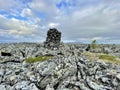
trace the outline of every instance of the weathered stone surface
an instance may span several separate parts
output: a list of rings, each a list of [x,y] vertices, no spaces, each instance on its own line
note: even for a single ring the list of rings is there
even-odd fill
[[[40,90],[35,86],[36,85],[27,81],[23,81],[16,83],[13,87],[12,86],[13,90]]]
[[[45,90],[56,90],[48,84],[49,85],[47,85]]]
[[[0,90],[11,90],[13,89],[9,86],[11,85],[6,85],[2,84],[4,85],[1,84],[0,86]]]
[[[1,51],[11,52],[13,56],[9,57],[0,56],[0,90],[51,90],[119,90],[120,88],[120,66],[109,63],[102,62],[97,60],[95,61],[91,61],[82,56],[81,51],[83,51],[87,45],[65,44],[61,47],[58,48],[60,49],[53,50],[46,48],[44,48],[44,44],[36,44],[25,43],[21,44],[13,44],[5,45],[7,44],[2,45],[0,44]],[[30,64],[25,62],[25,58],[38,56],[40,55],[53,55],[53,57],[51,60],[42,62],[38,62]],[[110,49],[109,53],[120,53],[120,51],[116,52],[119,47],[109,46]],[[107,47],[109,47],[108,46],[104,46]]]

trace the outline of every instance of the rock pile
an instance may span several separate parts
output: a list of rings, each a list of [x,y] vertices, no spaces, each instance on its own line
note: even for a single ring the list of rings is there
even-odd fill
[[[61,38],[61,32],[60,32],[55,28],[51,28],[53,29],[49,29],[49,31],[47,33],[47,37],[45,42],[44,43],[44,47],[49,48],[58,48],[60,44]]]

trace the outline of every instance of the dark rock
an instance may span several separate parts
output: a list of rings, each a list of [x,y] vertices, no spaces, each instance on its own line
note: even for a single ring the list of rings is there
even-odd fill
[[[17,63],[22,63],[20,61],[12,60],[9,60],[1,62],[1,64],[5,64],[10,62]]]
[[[1,56],[12,56],[11,53],[5,52],[1,52]]]
[[[21,52],[23,57],[25,57],[25,53],[23,51],[19,51]]]
[[[88,51],[90,50],[90,46],[89,44],[85,50]]]
[[[55,56],[52,54],[46,54],[43,56]]]
[[[58,53],[56,54],[58,55],[65,55],[61,52],[60,52]]]
[[[55,28],[51,28],[53,29],[49,29],[49,31],[47,33],[47,37],[45,42],[44,43],[44,47],[49,48],[58,48],[60,44],[61,38],[61,32],[60,32]]]

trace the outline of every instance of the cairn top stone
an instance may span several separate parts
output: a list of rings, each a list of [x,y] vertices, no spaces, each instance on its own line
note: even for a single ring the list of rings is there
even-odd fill
[[[47,48],[56,48],[54,47],[58,48],[60,44],[61,40],[61,32],[59,31],[55,28],[52,28],[48,30],[46,40],[44,43],[44,46]]]

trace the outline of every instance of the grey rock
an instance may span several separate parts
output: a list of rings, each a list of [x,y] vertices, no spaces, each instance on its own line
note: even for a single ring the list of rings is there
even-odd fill
[[[13,72],[13,70],[7,69],[5,74],[8,75],[12,74]]]
[[[120,82],[119,84],[116,88],[116,90],[120,90]]]
[[[17,83],[13,86],[13,89],[16,90],[40,90],[34,85],[36,84],[31,83],[28,81],[22,81]]]
[[[74,83],[76,86],[79,86],[80,90],[90,90],[88,86],[84,83],[85,82],[81,80],[81,81]]]
[[[52,75],[54,72],[54,70],[57,65],[53,62],[47,63],[49,62],[43,62],[39,64],[38,64],[36,68],[39,72],[40,74],[45,75]]]
[[[101,77],[101,81],[104,83],[110,84],[111,82],[109,78],[107,77]]]
[[[116,78],[112,80],[112,83],[115,87],[118,86],[119,82],[120,83]]]
[[[99,85],[96,83],[87,78],[86,82],[88,85],[90,89],[97,90],[104,90],[109,89],[107,90],[112,90],[112,87],[108,87],[103,85]]]
[[[27,79],[28,77],[30,81],[35,82],[37,81],[37,77],[35,76],[34,72],[29,71],[29,72],[26,73]]]
[[[0,90],[12,90],[12,86],[11,88],[10,85],[6,85],[2,84],[4,85],[1,84],[0,86]]]
[[[53,87],[48,84],[49,85],[47,85],[45,90],[55,90]]]
[[[42,80],[39,84],[39,85],[41,88],[45,88],[47,85],[51,83],[52,79],[50,76],[46,76],[46,77],[42,79]]]
[[[4,76],[5,72],[5,70],[4,69],[0,69],[0,76]]]
[[[116,77],[120,82],[120,73],[116,75]]]

